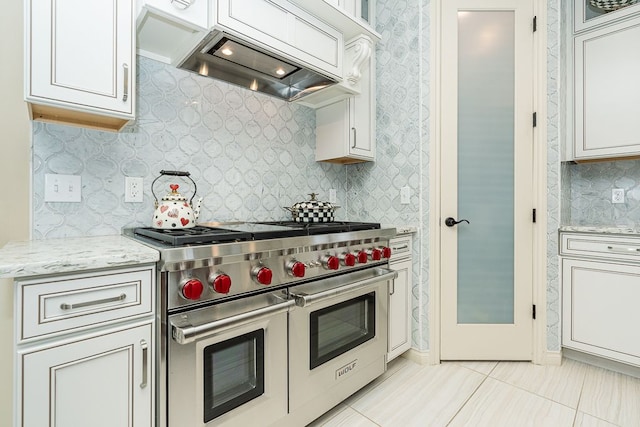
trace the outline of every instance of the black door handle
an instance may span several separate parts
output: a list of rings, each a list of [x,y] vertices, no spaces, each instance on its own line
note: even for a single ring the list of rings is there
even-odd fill
[[[453,218],[451,217],[449,217],[445,219],[445,225],[449,227],[453,227],[453,226],[463,222],[466,222],[467,224],[471,224],[470,223],[468,220],[464,219],[457,221]]]

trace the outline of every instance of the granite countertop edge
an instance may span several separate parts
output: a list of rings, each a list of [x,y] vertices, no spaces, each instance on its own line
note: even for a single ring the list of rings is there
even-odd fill
[[[640,236],[640,228],[629,226],[595,226],[573,225],[565,225],[559,227],[559,232],[573,232],[586,233],[613,234],[635,236]]]
[[[95,236],[22,241],[13,241],[8,243],[0,249],[0,278],[18,278],[76,272],[99,269],[131,266],[157,262],[160,256],[158,251],[120,235]]]

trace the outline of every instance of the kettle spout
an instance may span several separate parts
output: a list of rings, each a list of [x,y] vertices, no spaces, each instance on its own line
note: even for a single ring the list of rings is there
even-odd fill
[[[197,220],[200,214],[201,203],[203,199],[203,197],[201,197],[197,199],[195,206],[192,206],[194,215],[194,219]]]

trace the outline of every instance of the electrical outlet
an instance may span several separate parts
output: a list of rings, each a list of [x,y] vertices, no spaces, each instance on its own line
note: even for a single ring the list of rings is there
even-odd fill
[[[616,204],[619,203],[624,203],[625,201],[624,189],[623,189],[616,188],[612,189],[612,203]]]
[[[143,202],[143,177],[125,177],[125,202],[139,203]]]
[[[336,190],[334,189],[329,189],[329,203],[337,203],[337,197]]]
[[[409,204],[410,202],[410,200],[411,190],[409,186],[406,186],[401,188],[401,204]]]
[[[45,202],[81,202],[81,177],[76,175],[45,174]]]

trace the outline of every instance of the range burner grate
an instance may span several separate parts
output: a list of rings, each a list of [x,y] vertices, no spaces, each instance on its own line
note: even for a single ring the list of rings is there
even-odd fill
[[[135,234],[171,244],[173,246],[179,246],[193,244],[209,244],[251,240],[252,236],[250,232],[200,226],[183,229],[168,229],[142,228],[136,228],[134,231]]]
[[[306,234],[311,235],[336,233],[354,231],[380,229],[381,227],[379,223],[354,222],[342,221],[338,221],[322,223],[304,223],[292,221],[274,221],[272,222],[262,222],[259,224],[274,225],[302,229],[306,230]]]

